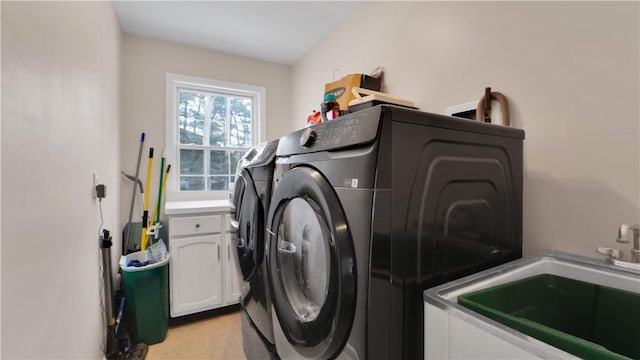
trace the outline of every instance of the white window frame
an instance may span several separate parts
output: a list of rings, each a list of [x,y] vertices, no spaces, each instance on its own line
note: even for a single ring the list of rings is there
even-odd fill
[[[266,88],[252,85],[209,79],[171,73],[166,73],[166,79],[165,144],[166,162],[172,166],[167,183],[166,196],[167,201],[187,201],[229,199],[229,190],[181,191],[179,187],[180,159],[178,151],[179,139],[178,122],[179,89],[192,89],[198,91],[215,92],[252,98],[252,112],[253,116],[252,123],[252,146],[264,141],[266,137]]]

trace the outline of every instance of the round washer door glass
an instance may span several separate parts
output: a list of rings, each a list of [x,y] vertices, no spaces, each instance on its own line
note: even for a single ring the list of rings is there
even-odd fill
[[[268,228],[271,235],[267,260],[273,307],[278,318],[274,325],[282,330],[281,335],[274,333],[276,342],[286,342],[302,358],[326,359],[335,357],[346,343],[353,323],[357,288],[353,242],[340,200],[330,183],[316,169],[300,166],[287,171],[280,180],[274,192],[269,213]]]
[[[329,245],[331,233],[319,207],[312,199],[294,198],[288,202],[283,212],[277,235],[277,257],[280,279],[292,309],[301,321],[312,321],[316,319],[328,294],[328,280],[330,273],[330,264]]]

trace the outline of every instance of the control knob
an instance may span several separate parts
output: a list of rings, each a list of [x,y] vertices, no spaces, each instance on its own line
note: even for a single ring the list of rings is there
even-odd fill
[[[306,128],[301,135],[300,140],[299,142],[301,146],[306,147],[310,147],[314,142],[317,137],[317,135],[316,131],[310,128]]]

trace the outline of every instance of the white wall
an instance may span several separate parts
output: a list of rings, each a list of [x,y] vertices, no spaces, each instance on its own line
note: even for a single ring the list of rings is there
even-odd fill
[[[385,68],[385,88],[390,94],[414,100],[423,111],[444,113],[445,107],[478,99],[487,85],[509,97],[512,126],[525,129],[524,157],[524,251],[529,254],[545,249],[558,249],[595,257],[595,246],[626,246],[614,243],[618,223],[640,221],[639,3],[574,2],[375,2],[366,4],[297,63],[293,69],[293,128],[303,128],[307,115],[321,103],[324,83],[333,80],[333,69],[341,69],[343,75],[370,71],[379,65]]]
[[[275,139],[289,132],[291,123],[290,104],[291,67],[174,43],[133,36],[125,35],[123,39],[122,103],[123,119],[121,130],[122,146],[121,161],[124,171],[133,175],[135,171],[141,131],[146,133],[144,156],[140,169],[141,176],[146,179],[148,147],[153,147],[156,152],[154,156],[152,190],[150,200],[153,204],[156,198],[161,155],[165,145],[165,74],[171,73],[266,87],[267,119],[267,140]],[[128,221],[132,181],[122,180],[121,207],[121,218],[124,224]],[[133,220],[138,223],[142,212],[140,201],[136,201]]]
[[[9,2],[3,1],[1,5],[2,49],[2,251],[1,255],[2,285],[2,358],[100,358],[104,324],[100,301],[100,277],[98,230],[100,221],[98,203],[93,197],[93,172],[107,185],[107,197],[103,202],[104,226],[112,230],[119,229],[119,119],[120,30],[111,2]],[[115,236],[114,253],[119,253],[119,237]]]

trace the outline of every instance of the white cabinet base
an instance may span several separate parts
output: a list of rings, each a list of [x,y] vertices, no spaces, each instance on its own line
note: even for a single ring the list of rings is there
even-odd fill
[[[230,217],[228,211],[222,212],[206,212],[198,213],[191,210],[184,213],[171,212],[168,223],[170,261],[169,266],[170,306],[170,316],[174,318],[197,313],[239,303],[240,293],[239,278],[233,257],[232,248],[233,244],[229,221]]]
[[[241,296],[240,285],[240,281],[235,259],[234,258],[234,253],[231,246],[235,246],[232,238],[233,234],[229,233],[225,233],[225,240],[226,246],[225,251],[226,255],[224,265],[225,270],[227,271],[227,275],[225,278],[225,296],[224,301],[225,305],[235,304],[238,303]]]
[[[221,234],[213,235],[174,239],[170,242],[170,276],[171,292],[170,313],[171,317],[175,317],[217,308],[223,304],[222,291],[222,263],[220,259]]]

